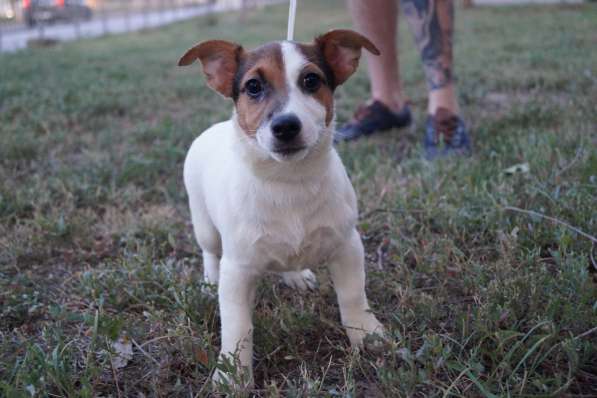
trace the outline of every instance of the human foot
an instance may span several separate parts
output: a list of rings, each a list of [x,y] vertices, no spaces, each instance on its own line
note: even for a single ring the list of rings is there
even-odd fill
[[[367,136],[380,131],[388,130],[392,128],[402,128],[410,125],[412,121],[412,117],[409,106],[405,105],[399,112],[394,112],[380,101],[374,100],[373,102],[361,105],[356,111],[352,120],[337,130],[334,137],[334,141],[346,141],[358,139],[363,136]]]
[[[437,109],[434,115],[429,115],[427,119],[424,141],[424,149],[425,157],[429,160],[452,155],[469,156],[472,152],[470,138],[463,120],[457,115],[445,108],[441,107]]]

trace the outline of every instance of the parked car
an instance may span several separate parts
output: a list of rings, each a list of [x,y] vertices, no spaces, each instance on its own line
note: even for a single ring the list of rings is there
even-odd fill
[[[91,19],[93,12],[91,7],[83,0],[23,0],[23,13],[25,22],[29,26],[33,26],[38,23],[43,22],[49,22],[82,19],[86,20]]]

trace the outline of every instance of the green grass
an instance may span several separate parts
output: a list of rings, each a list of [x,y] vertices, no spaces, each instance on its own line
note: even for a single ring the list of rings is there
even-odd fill
[[[403,20],[401,26],[401,63],[405,85],[418,117],[414,128],[338,147],[360,198],[360,227],[367,250],[369,298],[394,341],[383,353],[352,354],[341,326],[331,283],[324,269],[318,271],[321,290],[303,296],[287,289],[273,277],[260,286],[255,314],[255,374],[258,396],[582,396],[597,396],[597,276],[589,239],[556,222],[510,210],[506,206],[532,210],[559,219],[595,237],[597,230],[597,56],[596,47],[597,6],[589,5],[558,7],[477,8],[457,11],[456,65],[461,105],[474,134],[475,156],[428,164],[419,156],[426,97],[420,64]],[[229,117],[231,105],[206,88],[198,68],[178,69],[175,61],[192,43],[209,38],[235,39],[249,47],[284,36],[287,8],[281,5],[250,14],[244,23],[234,14],[190,21],[157,30],[80,42],[0,56],[0,396],[207,396],[219,343],[217,303],[200,291],[201,258],[192,236],[181,175],[183,157],[194,136],[213,123]],[[307,1],[300,5],[296,32],[302,41],[333,27],[351,26],[341,1]],[[336,95],[338,119],[344,121],[369,92],[364,66]],[[110,365],[112,341],[124,336],[133,343],[133,360],[118,370]],[[531,171],[508,176],[503,170],[518,163],[528,163]]]

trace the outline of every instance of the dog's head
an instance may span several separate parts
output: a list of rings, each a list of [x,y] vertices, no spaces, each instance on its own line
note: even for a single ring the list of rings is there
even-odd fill
[[[367,38],[351,30],[334,30],[315,38],[313,43],[305,44],[287,41],[270,43],[251,51],[246,51],[238,44],[220,40],[214,40],[203,42],[188,50],[179,61],[179,65],[191,65],[197,58],[201,61],[208,85],[222,95],[234,99],[238,124],[246,135],[255,142],[257,146],[275,160],[284,161],[303,158],[320,143],[325,135],[331,136],[330,125],[334,117],[333,91],[353,74],[357,68],[362,47],[376,55],[380,52]]]

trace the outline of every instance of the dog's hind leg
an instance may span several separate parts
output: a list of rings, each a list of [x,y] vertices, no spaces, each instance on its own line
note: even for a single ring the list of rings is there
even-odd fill
[[[209,284],[217,285],[219,280],[219,273],[221,250],[221,238],[217,230],[211,220],[200,195],[192,195],[189,191],[189,199],[190,209],[194,233],[196,239],[203,253],[204,281]]]
[[[219,280],[219,268],[220,260],[217,255],[207,251],[203,249],[203,258],[204,278],[204,282],[208,284],[217,285]]]

